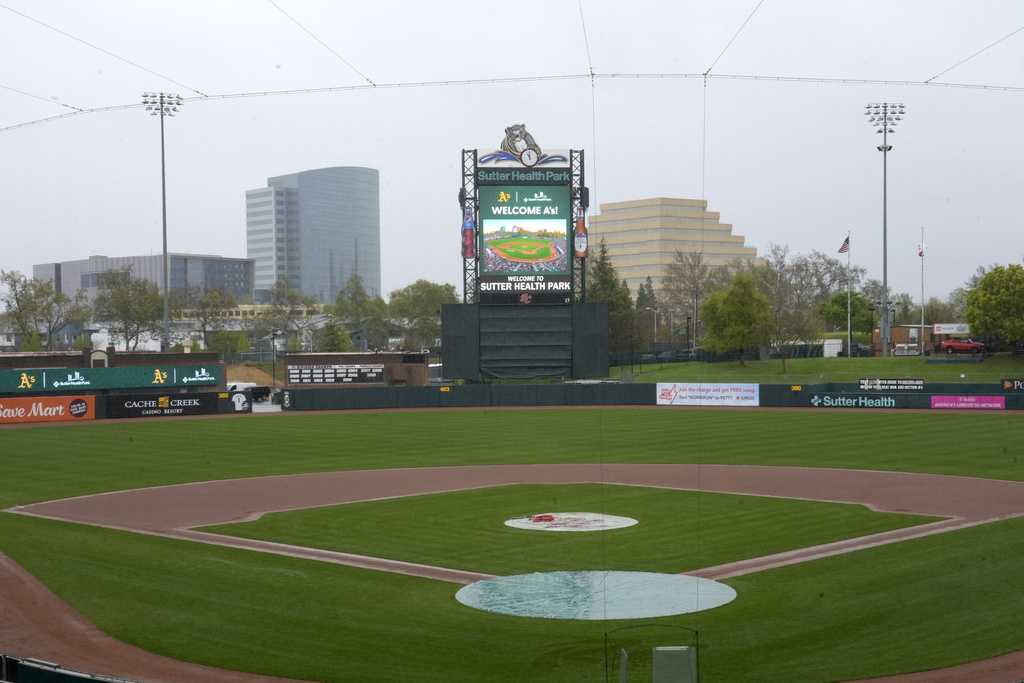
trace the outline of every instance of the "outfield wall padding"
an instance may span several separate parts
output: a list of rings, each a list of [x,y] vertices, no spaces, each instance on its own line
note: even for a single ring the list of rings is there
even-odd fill
[[[284,406],[286,410],[331,410],[409,408],[545,406],[654,405],[656,384],[609,384],[486,384],[437,387],[383,387],[336,389],[290,389],[285,392]]]
[[[472,384],[437,387],[380,387],[324,389],[288,389],[283,404],[285,410],[332,410],[465,407],[656,405],[657,384],[638,383],[632,384],[609,383],[589,384],[564,383],[560,384]],[[825,383],[815,385],[759,384],[760,407],[777,407],[829,408],[824,403],[824,397],[843,398],[842,407],[905,409],[932,409],[932,396],[1003,396],[1007,410],[1024,410],[1024,392],[1003,392],[998,384],[944,384],[926,385],[925,391],[861,391],[856,383]],[[812,403],[816,395],[820,402]]]

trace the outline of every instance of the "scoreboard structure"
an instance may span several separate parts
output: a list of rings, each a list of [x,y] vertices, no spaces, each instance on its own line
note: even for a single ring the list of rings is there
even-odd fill
[[[586,302],[586,263],[588,248],[586,213],[589,207],[589,192],[584,183],[584,150],[543,150],[522,124],[508,127],[498,149],[483,152],[477,149],[462,149],[462,181],[458,196],[461,213],[460,245],[463,268],[463,303],[442,308],[442,359],[445,378],[479,381],[504,378],[558,377],[573,378],[607,376],[607,305]]]

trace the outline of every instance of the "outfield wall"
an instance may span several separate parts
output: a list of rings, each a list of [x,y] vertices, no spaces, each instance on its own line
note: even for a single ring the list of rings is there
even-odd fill
[[[223,414],[252,413],[251,391],[217,392],[189,392],[171,390],[157,393],[96,395],[91,394],[48,396],[44,395],[8,397],[0,397],[0,425],[52,422],[83,422],[111,418],[171,417]]]
[[[729,406],[734,407],[776,407],[890,409],[1024,410],[1024,391],[1004,391],[999,384],[896,384],[890,388],[864,389],[857,383],[829,383],[810,385],[721,383],[593,384],[473,384],[432,387],[385,387],[325,389],[289,389],[284,392],[282,405],[285,410],[335,410],[462,407],[649,405]]]
[[[654,405],[656,389],[655,384],[627,384],[601,383],[594,384],[474,384],[433,387],[392,387],[337,389],[289,389],[284,392],[282,405],[285,410],[325,410],[413,408],[534,406],[615,405]]]

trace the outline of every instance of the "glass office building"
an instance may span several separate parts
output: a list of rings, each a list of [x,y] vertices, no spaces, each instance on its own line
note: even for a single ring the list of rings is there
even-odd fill
[[[379,172],[375,169],[360,167],[331,167],[268,178],[267,187],[246,191],[247,256],[255,262],[255,285],[257,301],[263,300],[276,281],[282,280],[321,303],[334,303],[337,293],[354,273],[359,275],[367,292],[372,295],[381,295],[380,245]]]
[[[91,302],[97,294],[100,274],[114,270],[129,270],[133,278],[151,281],[163,292],[163,256],[158,254],[140,256],[112,257],[100,255],[91,256],[85,259],[33,265],[33,277],[52,281],[57,291],[72,296],[80,289],[85,291]],[[231,258],[209,255],[170,253],[170,292],[219,290],[231,294],[239,304],[253,302],[254,264],[251,259]]]

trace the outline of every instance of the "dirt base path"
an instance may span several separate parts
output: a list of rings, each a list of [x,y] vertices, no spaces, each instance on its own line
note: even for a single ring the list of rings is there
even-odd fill
[[[236,479],[139,489],[52,501],[13,508],[11,512],[306,558],[466,584],[488,575],[371,557],[209,534],[193,527],[253,519],[270,512],[429,493],[522,483],[607,483],[864,504],[878,511],[923,514],[946,518],[933,523],[687,572],[715,578],[725,578],[957,529],[1024,514],[1024,483],[953,476],[857,470],[717,465],[637,464],[561,464],[553,465],[508,465],[349,471]],[[1024,652],[954,668],[883,680],[890,681],[1007,681],[1024,676]],[[53,659],[77,664],[78,641],[61,642],[58,633]],[[0,607],[6,606],[10,591],[0,582]],[[11,650],[0,630],[0,648]],[[176,680],[209,680],[183,675]],[[143,657],[155,656],[136,649]],[[238,678],[208,679],[230,681]]]

